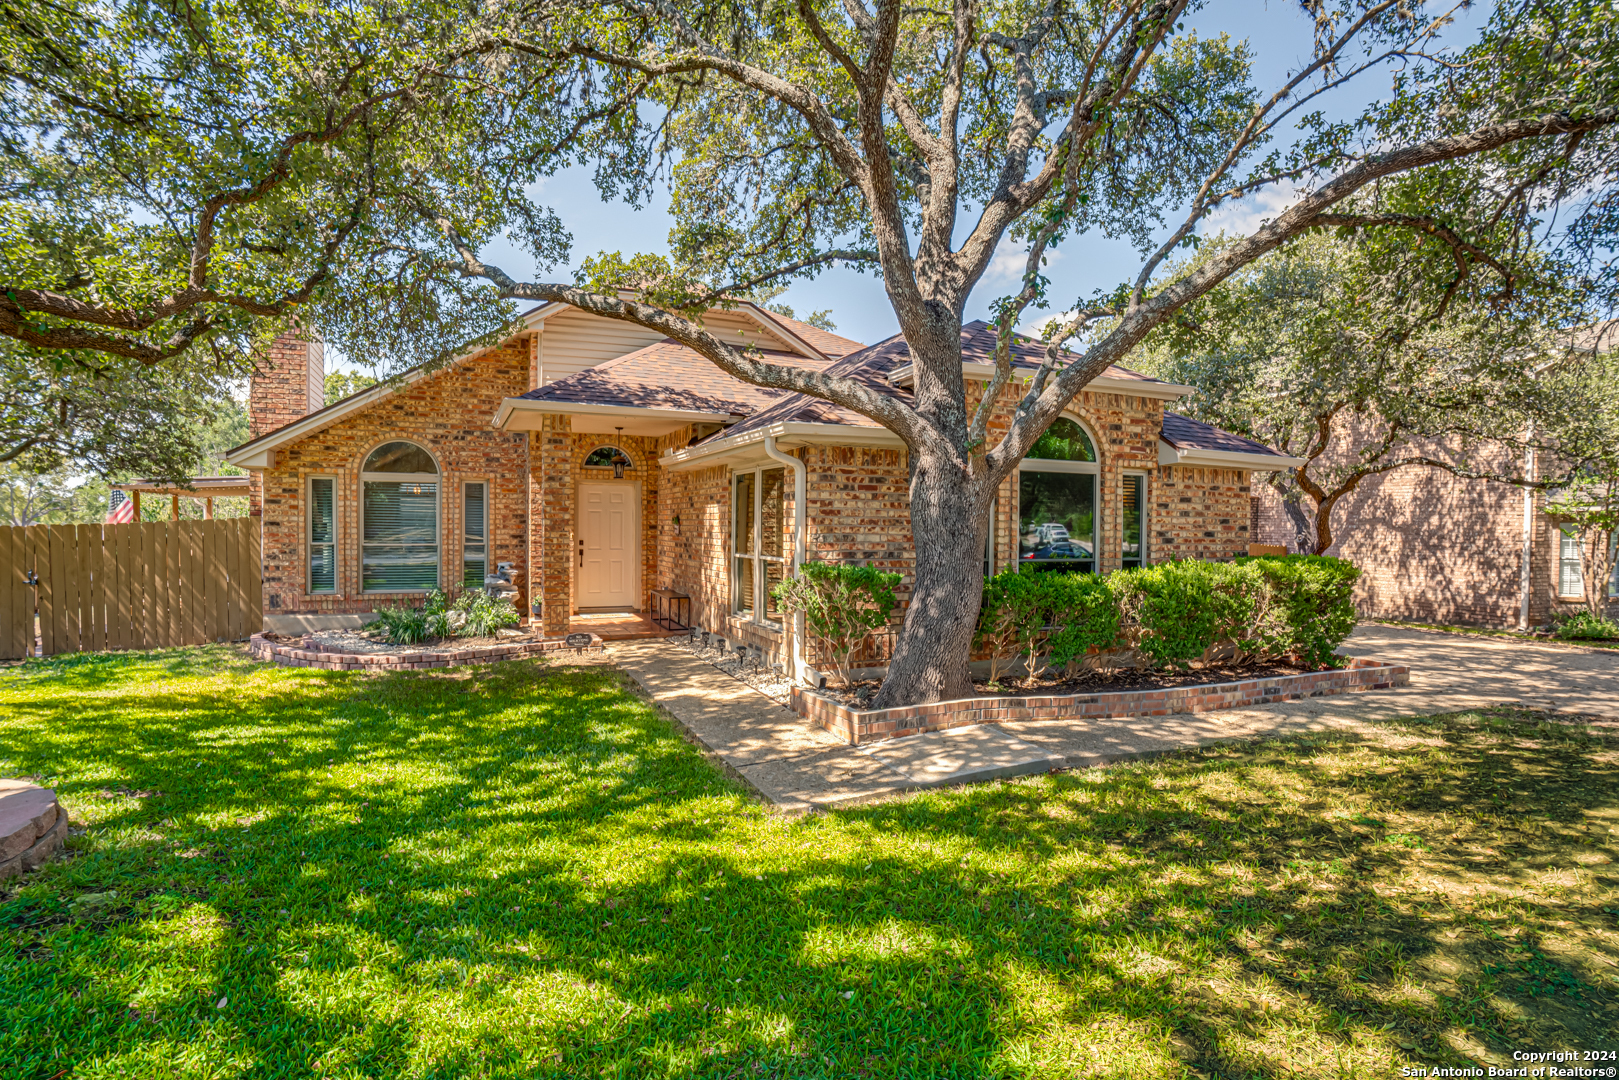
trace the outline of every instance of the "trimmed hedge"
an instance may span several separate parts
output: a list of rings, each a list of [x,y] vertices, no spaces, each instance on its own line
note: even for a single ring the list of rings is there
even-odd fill
[[[1360,570],[1344,560],[1319,556],[1247,557],[1224,563],[1183,560],[1105,575],[1020,572],[1013,568],[986,580],[976,646],[990,654],[992,682],[1014,657],[1024,656],[1030,677],[1038,677],[1049,664],[1071,668],[1090,655],[1129,652],[1152,667],[1181,667],[1222,657],[1237,663],[1289,657],[1315,668],[1333,664],[1336,649],[1357,624],[1351,595]]]

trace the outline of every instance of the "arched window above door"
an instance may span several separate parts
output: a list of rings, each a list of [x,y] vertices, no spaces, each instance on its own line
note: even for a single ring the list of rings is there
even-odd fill
[[[621,449],[615,446],[605,445],[595,449],[589,453],[582,464],[586,467],[612,467],[621,460],[625,468],[633,468],[633,460]]]

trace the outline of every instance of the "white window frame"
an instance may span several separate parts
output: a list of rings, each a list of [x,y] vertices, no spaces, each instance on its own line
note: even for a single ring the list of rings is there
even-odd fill
[[[458,583],[460,588],[468,588],[465,579],[465,570],[467,542],[467,490],[472,486],[477,485],[483,488],[483,557],[485,577],[493,572],[492,547],[490,535],[491,513],[491,484],[485,479],[465,479],[460,485],[461,498],[460,507],[460,544],[461,556]],[[482,588],[483,582],[479,581],[476,587]]]
[[[1619,530],[1615,530],[1610,536],[1610,579],[1608,585],[1608,596],[1610,600],[1619,600]]]
[[[1121,471],[1121,483],[1119,491],[1120,503],[1120,567],[1124,567],[1126,539],[1123,532],[1124,522],[1124,511],[1123,494],[1125,481],[1130,478],[1139,478],[1141,482],[1140,499],[1140,531],[1139,544],[1140,550],[1139,561],[1142,568],[1149,566],[1149,549],[1150,526],[1149,516],[1151,476],[1145,470],[1126,469]]]
[[[306,512],[304,516],[305,578],[306,595],[317,596],[330,596],[341,592],[339,553],[340,543],[340,479],[333,474],[310,474],[305,481],[305,502]],[[313,554],[316,545],[311,538],[314,513],[313,487],[316,481],[328,481],[332,487],[332,540],[330,545],[333,573],[333,586],[329,589],[315,589],[312,584]]]
[[[776,563],[782,566],[784,581],[790,546],[786,530],[788,521],[785,509],[787,473],[786,467],[773,463],[752,468],[734,470],[731,477],[731,515],[730,564],[727,569],[730,592],[729,614],[731,618],[742,620],[773,630],[782,630],[783,622],[766,618],[766,563]],[[753,475],[752,530],[756,546],[760,546],[762,535],[762,473],[777,470],[783,472],[783,503],[782,556],[768,556],[758,552],[745,555],[738,552],[737,516],[735,506],[740,478]],[[754,609],[746,612],[739,608],[738,565],[743,559],[748,560],[753,579]]]
[[[444,474],[442,466],[435,455],[419,442],[411,438],[388,438],[367,451],[361,466],[383,445],[395,442],[406,442],[421,449],[441,468],[439,473],[429,474],[360,472],[359,480],[358,539],[359,549],[359,590],[361,595],[423,595],[443,587],[444,575],[443,559],[444,555],[443,533],[444,529]],[[434,483],[435,499],[435,518],[434,541],[436,573],[436,583],[428,588],[412,590],[388,589],[369,590],[364,588],[365,532],[365,486],[366,482]]]
[[[1025,471],[1088,474],[1093,476],[1093,532],[1091,536],[1093,557],[1092,574],[1102,574],[1100,538],[1103,500],[1100,478],[1102,470],[1100,444],[1095,434],[1083,420],[1070,413],[1063,413],[1061,418],[1074,422],[1090,441],[1092,450],[1099,460],[1091,462],[1067,461],[1059,459],[1024,458],[1019,463],[1014,475],[1018,477],[1017,519],[1012,523],[1015,538],[1022,535],[1021,473]],[[1024,563],[1019,545],[1013,561],[1020,571],[1025,565],[1032,569],[1035,563]]]
[[[1558,526],[1559,547],[1557,564],[1558,568],[1558,579],[1557,583],[1559,599],[1577,600],[1584,598],[1584,581],[1583,548],[1579,531],[1570,532],[1571,526]],[[1572,592],[1564,591],[1570,561],[1573,562],[1574,578],[1578,591]],[[1571,543],[1574,555],[1571,561],[1568,552]]]

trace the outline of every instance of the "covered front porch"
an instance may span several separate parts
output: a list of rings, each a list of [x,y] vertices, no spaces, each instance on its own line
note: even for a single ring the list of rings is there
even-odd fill
[[[647,615],[633,612],[574,613],[566,624],[568,633],[591,633],[606,641],[621,641],[664,638],[683,635],[686,630],[668,629],[658,625]]]

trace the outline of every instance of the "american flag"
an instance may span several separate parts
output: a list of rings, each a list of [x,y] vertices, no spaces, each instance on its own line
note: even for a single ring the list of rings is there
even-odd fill
[[[111,503],[109,511],[105,519],[105,523],[130,523],[134,521],[134,506],[133,501],[128,494],[120,490],[114,490],[111,495]]]

